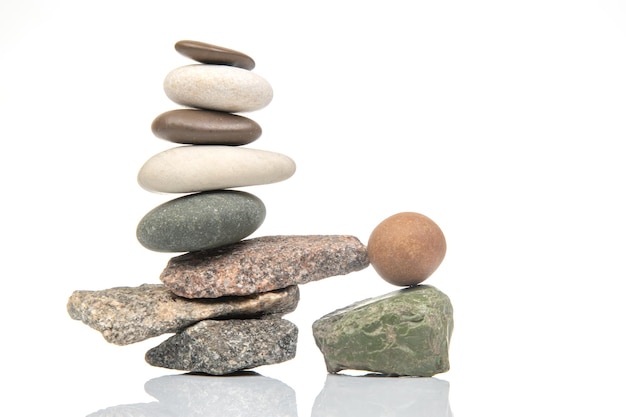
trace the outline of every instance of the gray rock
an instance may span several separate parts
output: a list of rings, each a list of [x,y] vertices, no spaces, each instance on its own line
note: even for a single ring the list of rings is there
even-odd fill
[[[329,372],[334,373],[344,370],[361,370],[390,375],[431,376],[449,370],[448,350],[453,328],[453,309],[449,298],[443,293],[432,286],[419,285],[353,304],[323,317],[313,323],[313,333],[315,341],[323,355]]]
[[[286,361],[295,358],[298,330],[292,322],[280,319],[214,320],[204,320],[169,338],[146,353],[145,359],[151,365],[165,368],[204,373],[212,375],[222,375],[263,365],[268,365]]]
[[[68,300],[67,309],[71,318],[78,320],[99,331],[108,342],[120,345],[126,345],[167,333],[175,333],[199,321],[214,318],[256,317],[273,314],[285,314],[296,309],[299,299],[299,290],[296,285],[276,291],[261,293],[245,297],[226,297],[214,299],[202,299],[190,300],[177,296],[162,284],[145,284],[138,287],[120,287],[97,291],[75,291]]]
[[[266,213],[265,205],[259,198],[247,192],[231,190],[220,190],[191,194],[168,201],[156,207],[146,214],[139,223],[137,229],[137,238],[142,245],[148,249],[159,252],[187,252],[210,249],[237,242],[245,238],[258,229],[265,219]]]
[[[172,258],[161,275],[161,281],[175,293],[181,296],[191,298],[209,298],[230,295],[244,295],[268,291],[293,285],[303,284],[329,277],[346,274],[366,268],[369,264],[366,247],[356,237],[336,235],[311,235],[309,236],[269,236],[250,239],[221,247],[213,250],[188,253]]]

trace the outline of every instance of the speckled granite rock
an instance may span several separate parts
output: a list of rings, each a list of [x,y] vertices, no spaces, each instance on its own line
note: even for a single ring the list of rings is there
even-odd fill
[[[313,323],[313,333],[316,343],[323,355],[329,372],[334,373],[344,370],[361,370],[393,375],[432,376],[449,370],[448,350],[453,328],[453,309],[449,298],[443,293],[432,286],[421,285],[390,293],[386,295],[356,303],[322,317]]]
[[[245,238],[257,230],[265,220],[266,212],[265,206],[259,198],[247,192],[231,190],[220,190],[186,195],[166,202],[154,208],[143,217],[137,227],[137,238],[142,245],[148,249],[159,252],[188,252],[214,248],[237,242]]]
[[[172,258],[161,275],[162,282],[178,295],[189,298],[210,298],[231,295],[247,295],[310,282],[333,276],[343,275],[366,268],[369,264],[366,247],[356,237],[339,235],[278,236],[253,238],[207,251],[192,252]]]
[[[146,353],[146,361],[153,366],[217,375],[222,375],[263,365],[268,365],[282,362],[295,358],[298,330],[294,324],[284,319],[215,320],[204,320],[169,338]]]
[[[296,309],[299,299],[299,291],[296,285],[284,289],[242,297],[228,297],[213,299],[202,299],[190,300],[175,295],[166,286],[159,284],[145,284],[138,287],[120,287],[97,291],[75,291],[69,298],[67,309],[71,318],[78,320],[99,331],[108,342],[120,345],[126,345],[167,333],[175,333],[199,321],[214,318],[255,317],[272,314],[285,314]]]

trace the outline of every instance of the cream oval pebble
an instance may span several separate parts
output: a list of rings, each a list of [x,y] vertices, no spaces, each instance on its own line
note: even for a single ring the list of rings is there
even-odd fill
[[[196,64],[177,68],[171,71],[165,78],[163,86],[166,94],[171,100],[181,105],[198,108],[228,112],[248,112],[262,109],[270,103],[273,97],[273,89],[266,79],[251,71],[236,67],[224,65]]]
[[[296,166],[292,159],[280,153],[244,147],[236,147],[221,145],[191,145],[172,148],[157,154],[150,158],[141,168],[138,175],[138,181],[142,188],[153,192],[176,193],[187,193],[268,184],[282,181],[287,179],[295,173]]]

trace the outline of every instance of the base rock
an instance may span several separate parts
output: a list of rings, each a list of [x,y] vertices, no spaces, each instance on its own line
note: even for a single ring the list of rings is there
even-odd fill
[[[227,320],[204,320],[171,337],[147,352],[145,358],[150,365],[172,369],[216,375],[223,375],[260,366],[283,362],[295,358],[298,330],[294,324],[282,318],[267,318],[269,319]]]
[[[418,376],[427,377],[449,370],[448,350],[453,328],[453,310],[449,298],[443,293],[432,286],[420,285],[393,292],[383,296],[356,303],[322,317],[313,323],[313,333],[316,343],[323,355],[329,372],[334,373],[344,370],[359,370],[391,375]]]

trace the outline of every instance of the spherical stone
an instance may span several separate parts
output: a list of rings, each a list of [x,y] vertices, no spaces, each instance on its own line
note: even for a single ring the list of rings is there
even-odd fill
[[[257,230],[265,219],[266,213],[265,205],[258,197],[246,192],[231,190],[219,190],[219,191],[191,194],[168,201],[156,207],[146,214],[139,223],[137,229],[137,238],[142,245],[148,249],[158,252],[189,252],[216,248],[225,245],[235,243],[245,238]]]
[[[223,112],[194,109],[177,109],[163,113],[155,118],[152,124],[152,132],[158,137],[172,142],[184,144],[203,144],[239,146],[251,143],[261,136],[262,130],[259,124],[248,118],[239,115]]]
[[[254,60],[246,54],[230,49],[202,42],[190,40],[181,40],[175,44],[175,49],[181,54],[198,62],[208,64],[217,64],[234,66],[248,70],[252,70],[255,66]]]
[[[267,80],[253,72],[244,69],[224,65],[194,64],[173,69],[164,79],[164,90],[169,99],[181,105],[204,109],[236,113],[237,112],[248,112],[262,109],[270,103],[273,97],[273,89]]]
[[[367,246],[370,263],[378,274],[385,280],[392,284],[400,286],[411,286],[419,284],[428,278],[439,266],[443,260],[447,249],[445,237],[438,225],[425,215],[412,212],[402,212],[391,216],[380,223],[371,234]]]
[[[141,168],[138,175],[138,182],[146,191],[170,193],[185,193],[268,184],[286,180],[294,174],[296,167],[292,159],[280,153],[243,147],[238,147],[218,145],[188,145],[169,149],[159,153],[150,158]]]

